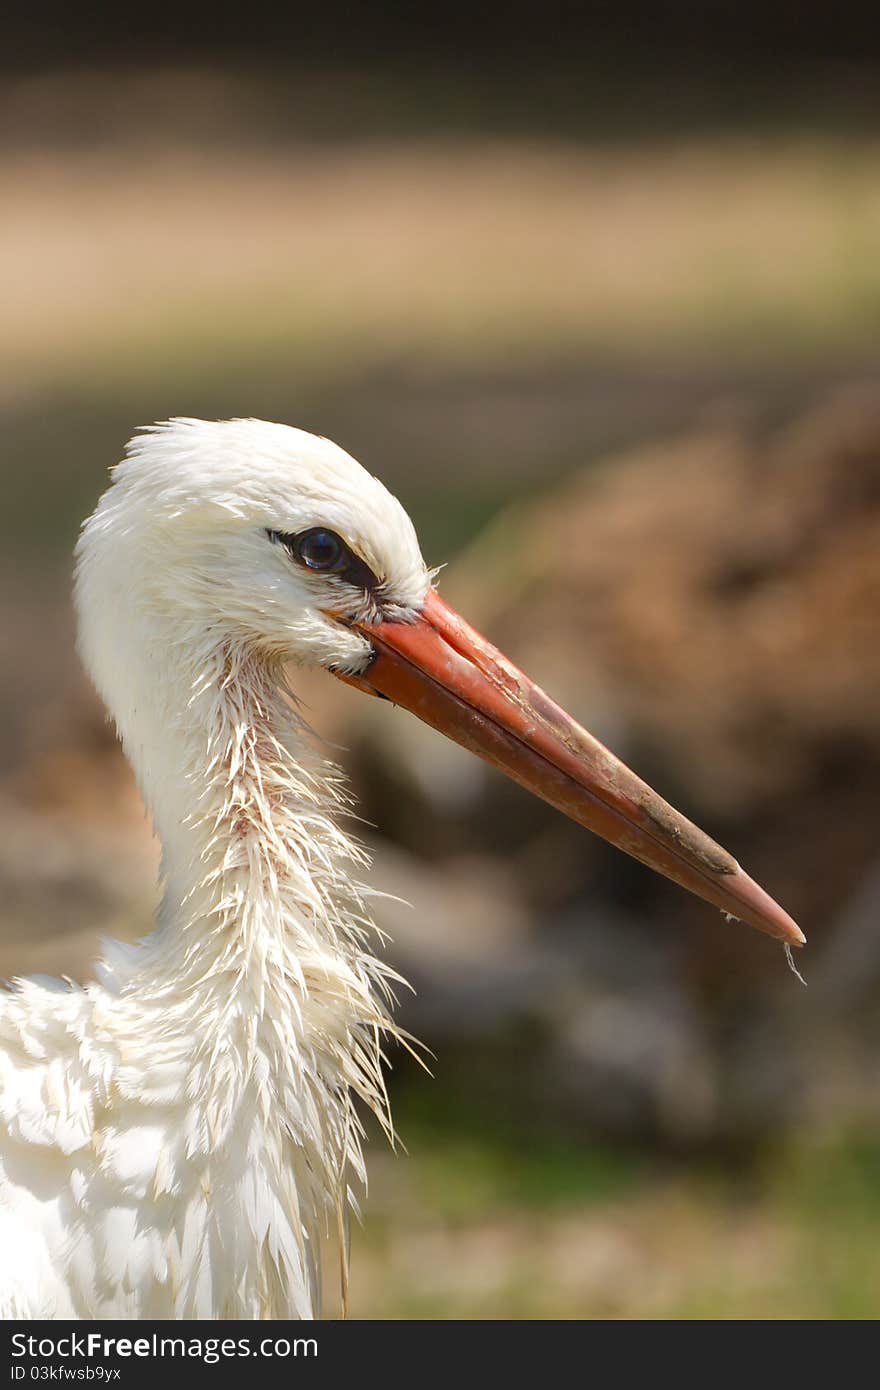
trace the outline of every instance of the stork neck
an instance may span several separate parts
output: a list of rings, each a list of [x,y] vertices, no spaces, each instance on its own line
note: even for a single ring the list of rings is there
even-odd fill
[[[163,902],[159,918],[160,938],[185,942],[185,959],[196,971],[205,968],[205,956],[235,958],[239,968],[266,969],[267,951],[304,954],[311,945],[322,947],[359,901],[344,869],[362,855],[333,821],[340,802],[338,773],[318,752],[315,741],[284,692],[281,668],[256,653],[226,641],[192,659],[189,645],[154,648],[149,657],[155,699],[119,721],[123,739],[162,844]]]
[[[322,1227],[344,1228],[351,1181],[365,1180],[355,1096],[376,1111],[390,1134],[380,1038],[390,1025],[382,1004],[385,971],[365,950],[366,910],[349,870],[363,855],[333,822],[340,798],[335,770],[323,760],[280,685],[280,671],[247,651],[222,643],[195,662],[176,646],[143,651],[141,668],[124,667],[130,690],[152,690],[154,701],[121,707],[118,725],[162,840],[165,893],[157,931],[136,951],[107,952],[103,973],[118,1002],[115,1015],[128,1060],[145,1057],[137,1071],[139,1103],[164,1103],[167,1074],[183,1075],[191,1106],[187,1116],[187,1160],[197,1151],[226,1188],[240,1179],[244,1195],[217,1207],[236,1212],[234,1234],[229,1236],[230,1281],[243,1285],[249,1276],[234,1261],[271,1267],[271,1293],[262,1307],[297,1310],[302,1317],[318,1306],[317,1275]],[[251,1247],[238,1239],[255,1172],[271,1194],[272,1237]],[[155,1017],[156,1032],[144,1030],[144,1017]]]

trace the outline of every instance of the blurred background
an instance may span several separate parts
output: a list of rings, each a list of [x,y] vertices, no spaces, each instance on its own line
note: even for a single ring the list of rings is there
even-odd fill
[[[880,851],[876,831],[880,751],[880,35],[868,17],[784,4],[540,7],[469,13],[464,5],[273,7],[157,3],[89,18],[51,1],[5,18],[0,70],[0,425],[4,474],[0,527],[0,975],[46,971],[85,979],[102,934],[136,938],[150,929],[157,853],[129,774],[76,660],[69,596],[71,546],[134,426],[175,414],[270,417],[334,437],[388,483],[412,513],[445,595],[664,794],[729,848],[805,927],[804,990],[773,943],[722,918],[550,811],[405,716],[325,680],[300,685],[316,724],[339,744],[370,822],[376,884],[416,906],[381,905],[393,961],[418,989],[402,1001],[401,1021],[434,1050],[433,1081],[397,1052],[390,1086],[406,1157],[373,1143],[366,1223],[354,1236],[355,1317],[875,1317],[880,1309]]]

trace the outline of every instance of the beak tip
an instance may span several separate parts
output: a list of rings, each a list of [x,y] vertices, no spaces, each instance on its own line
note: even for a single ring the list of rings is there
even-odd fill
[[[800,948],[806,944],[806,937],[790,915],[763,890],[750,876],[741,870],[731,878],[729,886],[739,906],[738,914],[742,920],[791,946]]]

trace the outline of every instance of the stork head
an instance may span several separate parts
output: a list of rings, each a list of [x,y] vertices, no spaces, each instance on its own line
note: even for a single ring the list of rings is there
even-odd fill
[[[404,509],[379,481],[334,443],[300,430],[256,420],[207,421],[180,419],[154,426],[134,436],[93,516],[86,522],[78,549],[78,591],[81,625],[88,626],[86,594],[91,570],[104,570],[102,589],[122,589],[137,618],[153,616],[166,634],[172,628],[190,643],[202,633],[306,664],[355,673],[366,666],[372,651],[354,623],[417,612],[430,584],[412,523]]]
[[[588,828],[717,907],[792,945],[805,941],[794,921],[709,837],[678,813],[441,600],[423,560],[412,523],[396,499],[344,451],[328,441],[286,426],[251,420],[216,422],[174,420],[137,435],[81,537],[78,549],[77,595],[84,655],[93,672],[101,669],[101,625],[95,614],[114,592],[132,621],[194,646],[225,641],[282,659],[324,668],[351,685],[404,707]]]

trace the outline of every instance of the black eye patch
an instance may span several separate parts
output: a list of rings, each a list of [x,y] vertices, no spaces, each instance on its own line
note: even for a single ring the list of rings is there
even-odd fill
[[[338,534],[324,527],[314,527],[294,535],[271,530],[267,533],[272,541],[283,545],[293,559],[302,566],[314,572],[338,575],[347,583],[370,592],[379,586],[380,581],[370,568],[346,543]]]

